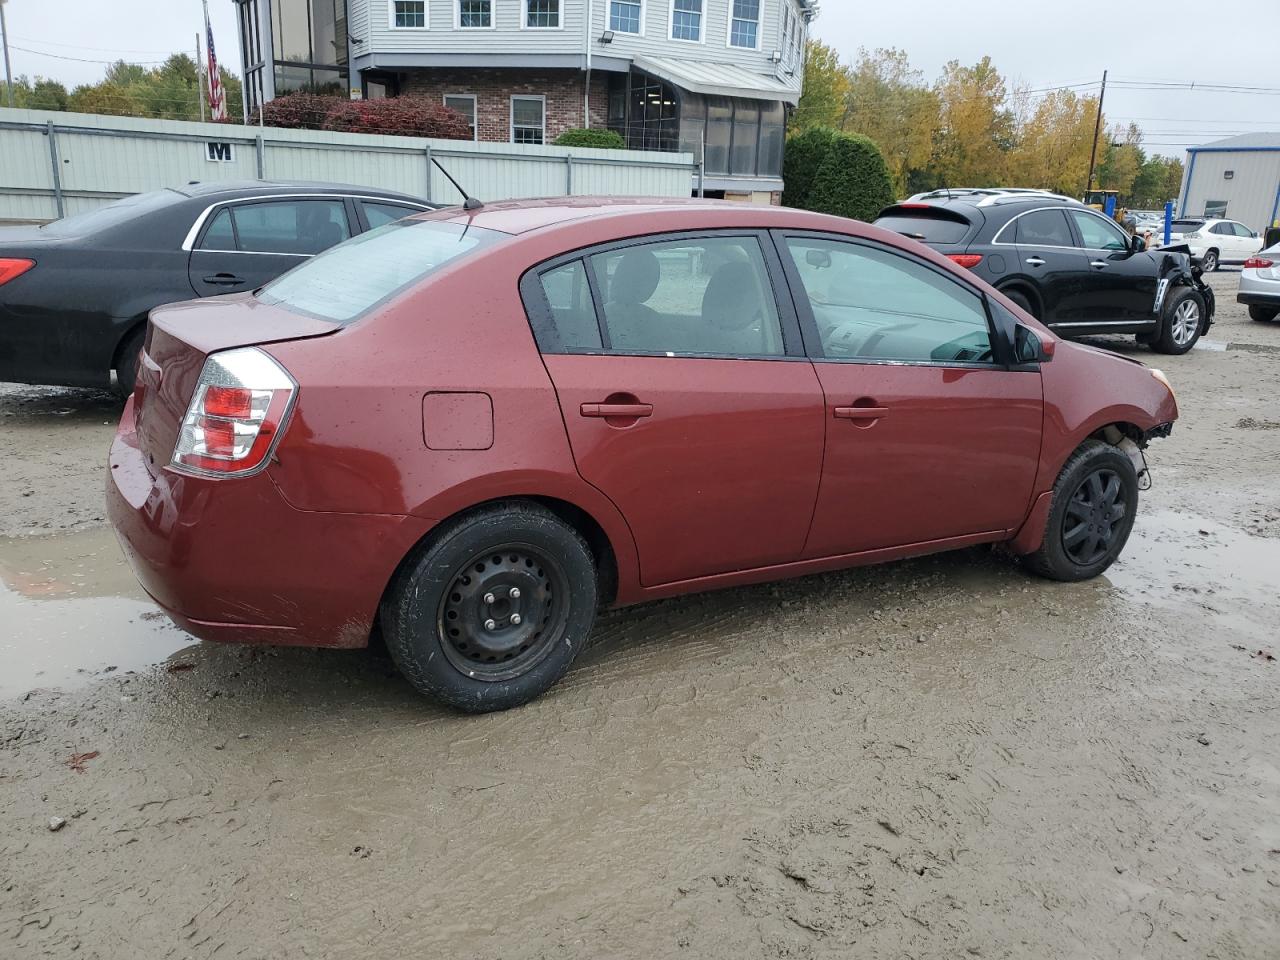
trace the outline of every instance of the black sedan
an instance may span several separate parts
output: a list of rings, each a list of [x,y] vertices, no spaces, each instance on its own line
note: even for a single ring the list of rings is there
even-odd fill
[[[1045,194],[1019,194],[978,197],[957,193],[901,203],[885,209],[875,223],[922,242],[972,270],[1058,334],[1067,337],[1112,333],[1132,334],[1159,352],[1179,354],[1189,351],[1212,322],[1215,302],[1212,289],[1202,281],[1200,266],[1184,245],[1147,252],[1143,239],[1129,236],[1115,221],[1069,198]]]
[[[131,392],[149,310],[161,304],[256,288],[320,251],[384,223],[436,206],[412,197],[369,188],[328,184],[255,181],[236,183],[198,183],[131,196],[102,207],[37,227],[0,227],[0,381],[73,386],[109,386],[114,369],[118,390]]]

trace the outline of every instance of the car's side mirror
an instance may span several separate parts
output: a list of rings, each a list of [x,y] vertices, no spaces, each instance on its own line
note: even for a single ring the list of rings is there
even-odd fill
[[[806,251],[805,259],[807,264],[813,267],[821,269],[829,268],[832,263],[831,254],[827,251],[815,248],[811,248]]]
[[[1134,253],[1139,253],[1146,250],[1146,242],[1144,238],[1136,234],[1131,237],[1130,244],[1130,250]]]
[[[1041,335],[1022,324],[1018,324],[1015,330],[1014,345],[1017,363],[1041,363],[1050,362],[1054,355],[1056,345],[1055,341],[1044,339]]]

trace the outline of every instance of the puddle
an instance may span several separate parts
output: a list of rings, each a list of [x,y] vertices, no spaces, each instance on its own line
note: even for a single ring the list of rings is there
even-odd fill
[[[1130,598],[1169,608],[1193,606],[1217,615],[1220,621],[1270,632],[1280,611],[1275,586],[1275,571],[1280,569],[1280,539],[1253,536],[1237,528],[1192,515],[1167,511],[1140,513],[1129,542],[1117,563],[1103,576]]]
[[[147,667],[196,642],[173,624],[148,600],[136,582],[109,527],[59,536],[0,540],[0,698],[19,696],[34,688],[80,686],[102,675]]]

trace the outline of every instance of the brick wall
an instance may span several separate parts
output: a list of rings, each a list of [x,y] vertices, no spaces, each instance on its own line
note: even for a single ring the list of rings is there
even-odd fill
[[[445,95],[471,94],[477,97],[478,140],[504,143],[510,141],[510,96],[523,94],[546,96],[545,142],[551,144],[564,130],[583,126],[584,72],[570,69],[554,70],[434,68],[407,72],[401,76],[401,93],[428,97],[439,102]],[[607,118],[607,74],[598,71],[592,74],[591,105],[591,127],[605,128]]]

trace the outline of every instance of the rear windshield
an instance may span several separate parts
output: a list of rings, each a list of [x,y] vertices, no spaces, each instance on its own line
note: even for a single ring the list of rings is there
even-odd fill
[[[893,214],[875,220],[876,225],[923,242],[940,243],[955,243],[963,239],[970,227],[969,222],[956,219],[925,215],[915,215]]]
[[[1180,233],[1194,231],[1205,225],[1205,220],[1200,220],[1183,219],[1181,220],[1172,220],[1171,231]]]
[[[92,210],[59,219],[44,225],[39,229],[53,235],[67,237],[85,237],[183,201],[185,197],[174,191],[166,189],[131,195]]]
[[[315,256],[258,290],[259,300],[343,325],[352,323],[373,307],[459,257],[494,244],[508,236],[503,233],[451,222],[405,220],[392,222],[344,242]]]

